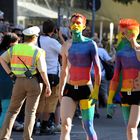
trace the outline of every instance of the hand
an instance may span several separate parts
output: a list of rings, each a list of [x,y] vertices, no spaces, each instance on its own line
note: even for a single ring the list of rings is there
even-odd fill
[[[49,97],[51,95],[51,91],[52,92],[50,87],[46,87],[45,90],[45,97]]]
[[[115,112],[116,105],[114,104],[108,104],[107,107],[107,118],[112,118]]]
[[[92,99],[90,96],[89,100],[92,100],[91,105],[91,106],[97,103],[98,100],[96,99]]]
[[[10,76],[10,80],[11,79],[13,84],[15,84],[16,78],[17,78],[15,74],[12,72],[8,74]]]
[[[91,93],[91,95],[89,99],[90,101],[92,99],[91,105],[92,105],[96,104],[98,100],[98,96],[97,91],[93,89]],[[95,93],[95,91],[96,91],[96,92]]]

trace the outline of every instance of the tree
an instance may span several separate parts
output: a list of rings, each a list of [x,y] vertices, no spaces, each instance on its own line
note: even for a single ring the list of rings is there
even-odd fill
[[[114,0],[112,1],[118,2],[123,4],[127,4],[125,5],[130,4],[131,4],[135,1],[140,2],[140,0]]]

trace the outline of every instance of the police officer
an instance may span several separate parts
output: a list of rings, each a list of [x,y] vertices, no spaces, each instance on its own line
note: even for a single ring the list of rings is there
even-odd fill
[[[0,140],[9,140],[14,122],[26,98],[25,113],[24,132],[23,139],[26,140],[32,140],[32,134],[33,128],[35,121],[35,117],[36,111],[40,97],[42,88],[42,84],[37,80],[37,72],[39,72],[42,78],[44,83],[46,86],[45,93],[46,97],[50,96],[51,95],[51,91],[50,86],[48,80],[46,69],[45,52],[40,48],[35,45],[37,40],[38,35],[40,31],[40,30],[37,26],[33,26],[24,30],[23,31],[25,42],[26,43],[18,44],[10,48],[0,56],[0,62],[3,67],[5,70],[9,75],[14,83],[12,94],[11,101],[1,132]],[[8,64],[8,63],[10,63],[10,68]]]

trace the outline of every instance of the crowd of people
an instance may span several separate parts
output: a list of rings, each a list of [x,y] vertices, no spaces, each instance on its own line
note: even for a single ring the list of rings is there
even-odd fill
[[[98,110],[102,107],[107,108],[107,116],[112,119],[114,111],[114,105],[117,101],[121,105],[126,126],[126,130],[127,140],[138,140],[137,133],[138,133],[137,128],[140,121],[140,98],[139,94],[140,90],[139,82],[140,62],[140,46],[136,40],[139,34],[139,24],[136,20],[130,19],[121,19],[119,23],[119,34],[122,38],[118,42],[115,54],[113,58],[100,40],[96,32],[92,38],[85,30],[89,30],[86,26],[86,16],[76,13],[71,16],[69,26],[65,23],[67,27],[56,28],[56,25],[53,20],[47,19],[42,25],[41,29],[37,26],[29,26],[24,29],[18,26],[15,26],[8,31],[1,28],[0,35],[0,64],[0,88],[1,92],[0,97],[1,112],[0,117],[0,126],[1,130],[0,135],[0,140],[10,139],[12,130],[20,131],[24,131],[23,136],[23,140],[32,140],[32,133],[36,133],[43,134],[49,135],[53,134],[57,131],[61,131],[60,140],[70,140],[70,134],[72,127],[72,122],[77,108],[80,112],[82,123],[84,129],[88,140],[97,140],[98,138],[94,128],[94,118],[99,118],[100,116]],[[108,81],[105,75],[106,73],[100,59],[114,64],[114,75],[112,80]],[[3,19],[1,19],[1,23],[3,23]]]

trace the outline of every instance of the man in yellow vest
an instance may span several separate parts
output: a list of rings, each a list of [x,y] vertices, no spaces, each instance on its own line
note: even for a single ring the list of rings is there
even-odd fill
[[[37,41],[38,33],[39,35],[40,29],[36,26],[34,26],[23,30],[24,38],[25,43],[19,44],[16,45],[10,48],[0,56],[0,63],[11,78],[14,84],[12,94],[11,101],[2,129],[1,133],[0,140],[9,140],[14,122],[26,98],[25,114],[24,131],[24,140],[32,140],[32,133],[35,121],[35,116],[39,101],[42,89],[43,84],[39,82],[37,75],[38,71],[39,72],[41,76],[46,87],[45,92],[46,97],[50,96],[51,95],[51,91],[48,79],[46,70],[47,68],[45,58],[45,51],[35,45]],[[10,64],[10,68],[9,66],[8,64]]]

